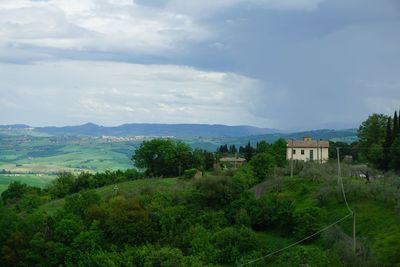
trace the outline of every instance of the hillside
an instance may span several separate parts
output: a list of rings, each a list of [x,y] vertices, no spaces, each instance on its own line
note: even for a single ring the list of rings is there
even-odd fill
[[[265,181],[248,190],[250,196],[243,194],[241,200],[232,200],[231,204],[218,204],[223,195],[217,196],[224,188],[201,187],[198,180],[184,180],[175,178],[163,179],[148,179],[117,183],[118,193],[114,193],[115,184],[93,190],[100,196],[100,201],[111,204],[121,197],[128,199],[141,199],[149,209],[156,208],[159,212],[166,211],[172,221],[189,220],[191,225],[200,224],[211,233],[219,233],[212,227],[221,227],[228,230],[232,225],[247,225],[246,220],[252,221],[253,211],[246,201],[256,206],[272,198],[279,202],[272,205],[282,205],[279,212],[283,225],[292,224],[291,220],[300,218],[301,223],[288,233],[278,225],[251,222],[254,241],[258,244],[256,250],[244,256],[229,256],[236,258],[236,264],[226,264],[232,266],[247,262],[289,245],[304,237],[313,233],[338,220],[348,213],[334,175],[335,165],[324,166],[310,166],[303,170],[295,177],[276,177]],[[370,266],[391,266],[400,261],[400,216],[387,196],[390,189],[380,188],[387,183],[378,181],[367,184],[356,178],[346,177],[344,181],[349,203],[356,215],[357,223],[357,256],[352,254],[352,222],[351,217],[324,232],[317,237],[248,266],[296,266],[303,261],[312,266]],[[45,204],[39,208],[52,214],[63,209],[66,200],[60,199]],[[230,178],[223,173],[215,175],[211,173],[200,179],[222,181]],[[178,231],[190,231],[186,221],[184,228],[180,227],[181,222],[169,230],[178,235]],[[196,194],[208,196],[208,202],[217,197],[212,204],[206,204],[196,198]],[[205,247],[199,247],[194,250],[190,250],[186,253],[205,253]],[[273,215],[267,214],[274,211],[267,209],[263,220],[271,220]],[[351,166],[344,166],[342,171],[346,174],[351,173]],[[176,239],[168,239],[174,246],[179,246]],[[293,212],[293,217],[288,217],[280,212]],[[254,199],[255,193],[262,191],[258,201]],[[201,233],[197,232],[195,238],[201,238]],[[210,241],[203,240],[206,244],[211,245]],[[176,214],[177,209],[184,213]],[[190,209],[191,216],[185,210]],[[185,202],[186,197],[191,202]],[[308,214],[304,218],[302,214]],[[186,220],[182,216],[188,216]],[[232,215],[233,221],[229,221]]]

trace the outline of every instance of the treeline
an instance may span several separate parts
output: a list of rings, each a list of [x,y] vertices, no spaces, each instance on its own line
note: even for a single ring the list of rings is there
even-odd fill
[[[391,170],[398,172],[400,171],[400,126],[399,128],[400,120],[397,111],[395,111],[393,117],[381,114],[374,114],[369,116],[367,120],[363,122],[358,131],[360,156],[375,167],[386,171]]]
[[[51,182],[47,187],[43,189],[27,185],[18,181],[12,182],[8,187],[1,195],[2,204],[9,205],[19,204],[17,206],[18,210],[25,209],[36,208],[47,201],[54,199],[62,198],[68,195],[82,191],[102,187],[107,185],[140,179],[144,178],[144,174],[134,169],[128,169],[124,171],[119,170],[115,171],[107,171],[100,173],[93,173],[83,172],[79,174],[75,174],[68,172],[62,172],[58,174],[56,179]]]
[[[144,141],[135,152],[132,158],[134,162],[135,166],[143,170],[146,176],[155,177],[165,177],[180,176],[187,170],[195,168],[204,171],[211,170],[214,166],[215,158],[214,153],[199,149],[192,150],[192,149],[189,145],[182,142],[170,139],[155,139],[148,141]]]
[[[228,145],[226,144],[222,145],[218,148],[216,152],[219,156],[219,157],[229,155],[236,155],[243,157],[248,161],[250,161],[254,155],[261,153],[269,153],[273,155],[277,158],[277,161],[281,163],[286,160],[286,141],[281,138],[271,144],[265,141],[257,142],[254,148],[249,141],[245,146],[241,146],[237,149],[235,144]]]

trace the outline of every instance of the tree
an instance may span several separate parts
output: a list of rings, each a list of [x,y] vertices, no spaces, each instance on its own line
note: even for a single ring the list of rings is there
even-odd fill
[[[264,141],[257,142],[256,147],[256,153],[263,153],[271,151],[271,147],[270,146],[267,142],[263,140]]]
[[[235,145],[235,144],[231,145],[229,147],[229,153],[232,154],[236,154],[237,153],[237,149]]]
[[[384,141],[383,156],[382,167],[384,170],[388,170],[391,160],[391,148],[393,141],[393,134],[391,117],[389,117],[387,121],[386,132],[385,143]]]
[[[268,153],[264,152],[265,153],[261,153],[257,154],[251,159],[250,164],[253,168],[253,172],[254,176],[259,180],[257,181],[261,181],[265,179],[267,175],[271,174],[274,169],[276,165],[275,157],[272,155]]]
[[[397,171],[400,171],[400,137],[397,137],[394,141],[390,149],[390,160],[391,158],[390,167],[393,169]]]
[[[214,167],[215,158],[213,153],[212,152],[204,151],[204,170],[208,171],[209,170],[213,169]]]
[[[272,146],[272,151],[274,155],[276,163],[278,167],[283,167],[285,166],[287,161],[286,159],[287,143],[283,138],[280,138],[274,142]]]
[[[395,139],[400,133],[400,128],[399,123],[400,113],[399,115],[399,119],[398,116],[397,111],[395,111],[393,121],[393,131],[392,138]]]
[[[243,152],[244,156],[246,160],[246,161],[250,161],[253,156],[254,152],[254,148],[251,146],[250,141],[249,141],[247,145],[244,147]]]
[[[176,176],[182,174],[187,169],[193,167],[193,158],[192,151],[189,145],[185,144],[182,142],[169,139],[154,139],[150,141],[144,141],[136,151],[132,158],[132,159],[137,167],[145,169],[147,175],[152,176]]]
[[[367,120],[362,123],[358,130],[359,145],[362,148],[360,152],[364,158],[369,162],[378,167],[382,165],[383,157],[383,145],[385,141],[386,135],[386,129],[388,118],[388,116],[381,114],[374,114],[369,116]]]
[[[28,190],[28,186],[18,181],[15,181],[10,184],[9,183],[8,189],[3,192],[2,191],[1,197],[2,201],[6,204],[9,203],[14,203],[23,197],[23,196]]]
[[[75,180],[75,176],[71,173],[67,172],[61,172],[60,174],[59,172],[57,179],[53,180],[51,185],[49,189],[50,192],[53,197],[60,198],[72,193],[73,188]]]

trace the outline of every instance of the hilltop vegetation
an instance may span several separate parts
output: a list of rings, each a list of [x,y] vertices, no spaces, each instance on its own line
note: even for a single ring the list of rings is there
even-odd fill
[[[352,162],[360,165],[342,163],[341,170],[346,198],[356,217],[356,246],[354,252],[352,215],[346,207],[335,161],[323,164],[294,162],[294,177],[289,177],[290,169],[286,160],[286,142],[280,138],[270,145],[267,141],[249,142],[239,146],[232,144],[220,145],[216,153],[200,149],[194,149],[188,144],[172,139],[152,139],[136,145],[131,159],[138,169],[68,172],[62,172],[48,185],[42,188],[15,181],[1,194],[0,213],[0,261],[6,266],[325,266],[400,266],[400,180],[396,158],[397,133],[393,135],[394,126],[387,117],[374,114],[359,129],[360,142],[346,143],[332,142],[330,156],[334,159],[336,146],[342,151],[340,161],[351,156]],[[247,161],[237,169],[217,161],[222,157],[243,156]],[[47,153],[57,157],[57,151],[49,151],[43,146]],[[390,158],[390,164],[382,165],[386,156]],[[386,130],[381,126],[387,118]],[[393,143],[387,151],[388,139]]]
[[[238,169],[219,169],[206,171],[203,177],[184,176],[177,178],[147,178],[147,175],[168,176],[179,172],[175,162],[168,159],[180,159],[182,168],[204,168],[205,152],[199,153],[196,162],[196,153],[185,144],[164,140],[154,140],[145,143],[135,153],[134,160],[145,159],[144,173],[134,170],[76,174],[63,172],[49,187],[42,189],[14,182],[1,194],[0,223],[3,230],[0,236],[0,261],[7,266],[236,266],[260,259],[248,266],[395,266],[400,260],[400,222],[399,211],[400,181],[398,176],[393,175],[367,183],[359,178],[356,169],[350,165],[342,165],[347,198],[357,217],[357,252],[352,252],[352,222],[349,218],[298,245],[269,257],[262,257],[316,232],[348,214],[337,180],[335,164],[295,163],[295,177],[287,177],[289,172],[286,162],[281,160],[279,141],[275,146],[263,142],[254,150],[249,161]],[[165,152],[162,156],[159,149]]]

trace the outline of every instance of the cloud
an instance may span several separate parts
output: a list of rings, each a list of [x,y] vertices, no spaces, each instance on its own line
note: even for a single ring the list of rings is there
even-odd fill
[[[325,0],[217,0],[219,1],[211,0],[196,1],[178,0],[170,0],[167,4],[163,3],[163,5],[166,5],[167,9],[198,16],[202,15],[207,16],[216,12],[224,9],[228,9],[237,6],[243,6],[249,8],[259,8],[277,10],[305,10],[309,11],[317,9],[318,5]]]
[[[212,0],[195,1],[179,0],[2,0],[0,7],[0,54],[2,85],[1,107],[7,120],[17,122],[33,120],[38,124],[49,122],[62,124],[92,120],[112,124],[134,121],[193,122],[215,122],[239,124],[254,124],[271,127],[288,128],[310,128],[336,121],[348,123],[360,122],[372,112],[391,109],[397,105],[400,62],[399,46],[400,8],[397,0]]]
[[[163,65],[149,65],[103,62],[77,61],[60,61],[58,62],[39,62],[29,65],[0,64],[0,77],[3,85],[0,90],[3,100],[12,103],[19,103],[19,109],[12,105],[1,106],[0,111],[3,115],[1,123],[10,123],[16,117],[30,124],[75,124],[90,121],[110,125],[120,124],[129,122],[202,123],[248,124],[273,126],[271,120],[253,113],[251,109],[252,105],[262,104],[254,102],[254,96],[260,95],[263,89],[260,81],[241,75],[230,73],[205,71],[185,66]],[[19,115],[13,114],[18,110]]]
[[[227,9],[244,5],[253,8],[314,10],[322,0],[221,0],[217,1],[155,0],[151,1],[113,0],[55,0],[39,1],[17,0],[2,0],[0,7],[0,61],[13,62],[43,60],[62,58],[68,58],[71,52],[80,53],[80,59],[84,55],[90,53],[104,53],[132,55],[143,57],[147,55],[156,56],[163,56],[167,53],[179,53],[191,44],[207,42],[216,49],[221,49],[225,46],[217,40],[218,30],[205,22],[204,18]]]
[[[132,1],[92,0],[51,0],[44,2],[17,0],[3,0],[0,6],[0,45],[3,50],[32,50],[32,48],[42,48],[41,52],[47,48],[80,51],[90,51],[151,54],[160,54],[179,47],[180,43],[202,40],[208,37],[208,31],[193,22],[192,18],[183,14],[152,9],[136,4]]]

